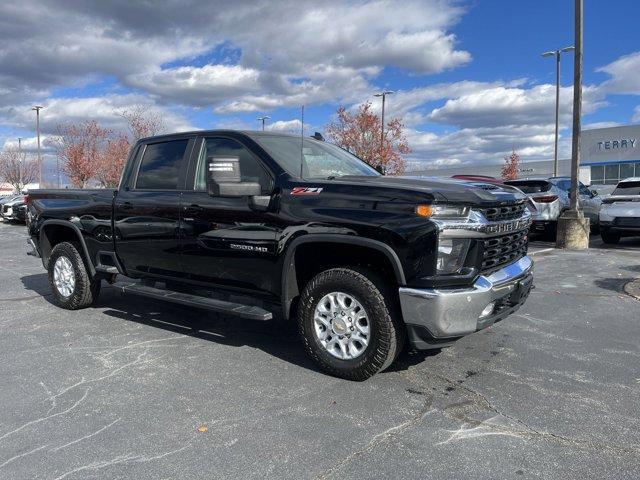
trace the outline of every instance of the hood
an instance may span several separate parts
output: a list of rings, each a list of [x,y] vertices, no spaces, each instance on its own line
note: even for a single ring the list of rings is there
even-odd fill
[[[433,195],[437,203],[448,203],[474,205],[480,204],[495,205],[524,201],[527,197],[518,190],[493,184],[431,177],[409,176],[376,176],[352,177],[346,176],[337,178],[335,182],[347,182],[355,185],[398,189]]]

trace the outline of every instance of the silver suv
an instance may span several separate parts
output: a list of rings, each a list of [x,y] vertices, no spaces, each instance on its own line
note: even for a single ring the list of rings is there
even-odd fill
[[[505,184],[520,188],[533,202],[537,211],[533,216],[532,230],[546,233],[555,234],[558,218],[564,210],[569,209],[569,193],[571,182],[570,177],[553,177],[548,179],[529,179],[506,181]],[[579,203],[585,216],[589,218],[592,226],[598,226],[598,215],[602,201],[596,192],[591,190],[579,182]]]

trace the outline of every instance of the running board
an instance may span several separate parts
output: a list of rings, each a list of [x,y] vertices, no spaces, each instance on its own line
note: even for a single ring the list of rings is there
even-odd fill
[[[188,294],[147,286],[136,282],[124,284],[119,283],[114,286],[126,294],[133,294],[190,306],[235,316],[242,318],[260,321],[267,321],[273,319],[273,314],[263,308],[215,299],[202,296]]]

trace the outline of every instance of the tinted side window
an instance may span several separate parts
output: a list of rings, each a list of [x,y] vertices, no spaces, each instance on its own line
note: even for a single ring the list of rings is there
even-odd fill
[[[183,157],[188,143],[188,139],[151,144],[146,146],[141,162],[136,183],[136,188],[141,189],[178,189],[178,179]]]
[[[240,162],[241,182],[256,182],[261,185],[264,193],[268,193],[271,183],[271,179],[259,161],[249,150],[236,140],[224,138],[206,138],[198,163],[196,175],[195,190],[206,190],[206,160],[210,157],[238,157]]]

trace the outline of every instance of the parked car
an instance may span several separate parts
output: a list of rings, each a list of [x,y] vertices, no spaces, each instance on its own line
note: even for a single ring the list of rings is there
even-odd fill
[[[600,219],[600,231],[603,242],[609,244],[617,244],[622,236],[640,236],[640,177],[634,178],[628,178],[619,182],[610,196],[603,199],[599,215]]]
[[[9,222],[26,222],[26,205],[25,196],[20,195],[14,197],[7,201],[2,204],[1,215],[4,221]]]
[[[392,365],[406,341],[415,349],[439,348],[505,318],[524,304],[533,283],[533,262],[527,255],[527,236],[531,215],[526,207],[526,196],[512,189],[484,188],[450,180],[385,176],[344,150],[320,140],[271,132],[203,131],[141,139],[132,149],[118,190],[31,190],[28,204],[31,253],[42,258],[57,305],[73,310],[90,306],[98,296],[102,279],[113,283],[119,274],[141,281],[119,284],[123,292],[212,310],[230,316],[262,321],[278,318],[296,320],[304,346],[311,358],[328,374],[360,381]],[[142,219],[146,227],[122,231],[128,219]],[[97,227],[114,228],[121,230],[112,235]],[[227,297],[213,298],[208,292],[227,293]]]
[[[505,184],[517,187],[533,200],[537,212],[533,216],[532,230],[552,234],[554,237],[557,227],[557,221],[563,211],[570,207],[569,194],[571,182],[570,177],[552,177],[548,179],[523,179],[506,181]],[[590,190],[580,182],[579,187],[579,202],[585,216],[589,218],[593,227],[598,228],[598,214],[602,200],[595,191]]]

